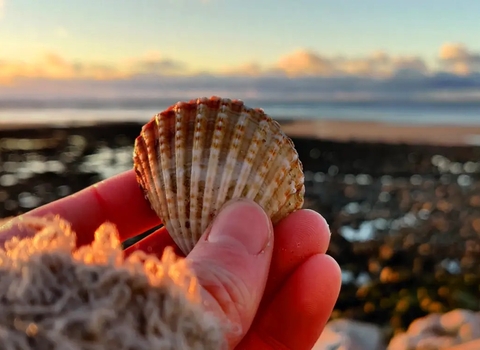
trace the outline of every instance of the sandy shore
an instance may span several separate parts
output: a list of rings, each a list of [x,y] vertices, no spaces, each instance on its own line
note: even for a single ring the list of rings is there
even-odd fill
[[[390,143],[421,144],[445,146],[480,145],[480,126],[461,126],[439,125],[420,125],[367,122],[337,121],[297,121],[284,125],[282,128],[287,134],[293,137],[304,137],[338,141],[356,141],[367,142]]]

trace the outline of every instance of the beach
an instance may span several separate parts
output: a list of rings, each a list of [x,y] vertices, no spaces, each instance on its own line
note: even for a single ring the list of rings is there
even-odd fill
[[[480,126],[476,125],[464,125],[460,126],[454,125],[416,124],[375,122],[361,121],[342,121],[324,120],[322,121],[296,121],[284,126],[285,132],[293,137],[309,138],[313,138],[343,142],[353,141],[364,142],[373,142],[393,144],[398,144],[402,143],[407,144],[449,146],[476,145],[480,145]]]
[[[293,139],[304,167],[306,179],[306,207],[319,211],[330,224],[333,235],[329,252],[341,265],[343,273],[343,287],[331,319],[346,318],[373,323],[379,325],[386,339],[403,330],[415,319],[433,312],[444,312],[458,308],[479,310],[480,256],[480,148],[475,141],[480,132],[480,127],[446,126],[426,126],[364,122],[316,121],[283,121],[283,128]],[[44,124],[31,126],[10,124],[0,126],[0,218],[14,216],[73,193],[104,179],[132,168],[133,143],[141,128],[141,123],[90,123],[49,127]]]

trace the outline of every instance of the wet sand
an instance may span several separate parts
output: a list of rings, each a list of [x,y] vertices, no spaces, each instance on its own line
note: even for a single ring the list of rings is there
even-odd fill
[[[427,125],[423,124],[419,125],[370,122],[338,121],[327,120],[323,121],[297,121],[285,124],[283,128],[286,133],[293,137],[300,137],[313,138],[343,142],[350,141],[384,143],[424,144],[433,145],[453,146],[470,145],[480,145],[480,126]]]

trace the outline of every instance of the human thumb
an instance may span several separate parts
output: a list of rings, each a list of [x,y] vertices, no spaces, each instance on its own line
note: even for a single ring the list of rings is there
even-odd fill
[[[229,202],[221,210],[210,227],[187,257],[201,286],[203,302],[206,308],[214,313],[226,328],[226,335],[230,349],[236,346],[245,335],[250,327],[257,311],[266,285],[273,247],[273,229],[271,221],[262,208],[251,200],[240,199]]]

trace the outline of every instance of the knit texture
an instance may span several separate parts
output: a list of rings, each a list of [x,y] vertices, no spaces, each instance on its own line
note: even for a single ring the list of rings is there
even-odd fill
[[[161,259],[137,251],[125,259],[117,231],[113,224],[105,223],[95,233],[95,238],[91,245],[76,249],[76,235],[67,222],[57,217],[23,219],[20,223],[37,232],[35,236],[21,240],[14,238],[7,242],[4,249],[0,249],[0,342],[2,350],[48,350],[127,350],[182,349],[186,350],[223,349],[225,345],[223,334],[217,320],[202,308],[197,281],[188,268],[186,260],[177,257],[170,248],[166,250]]]

